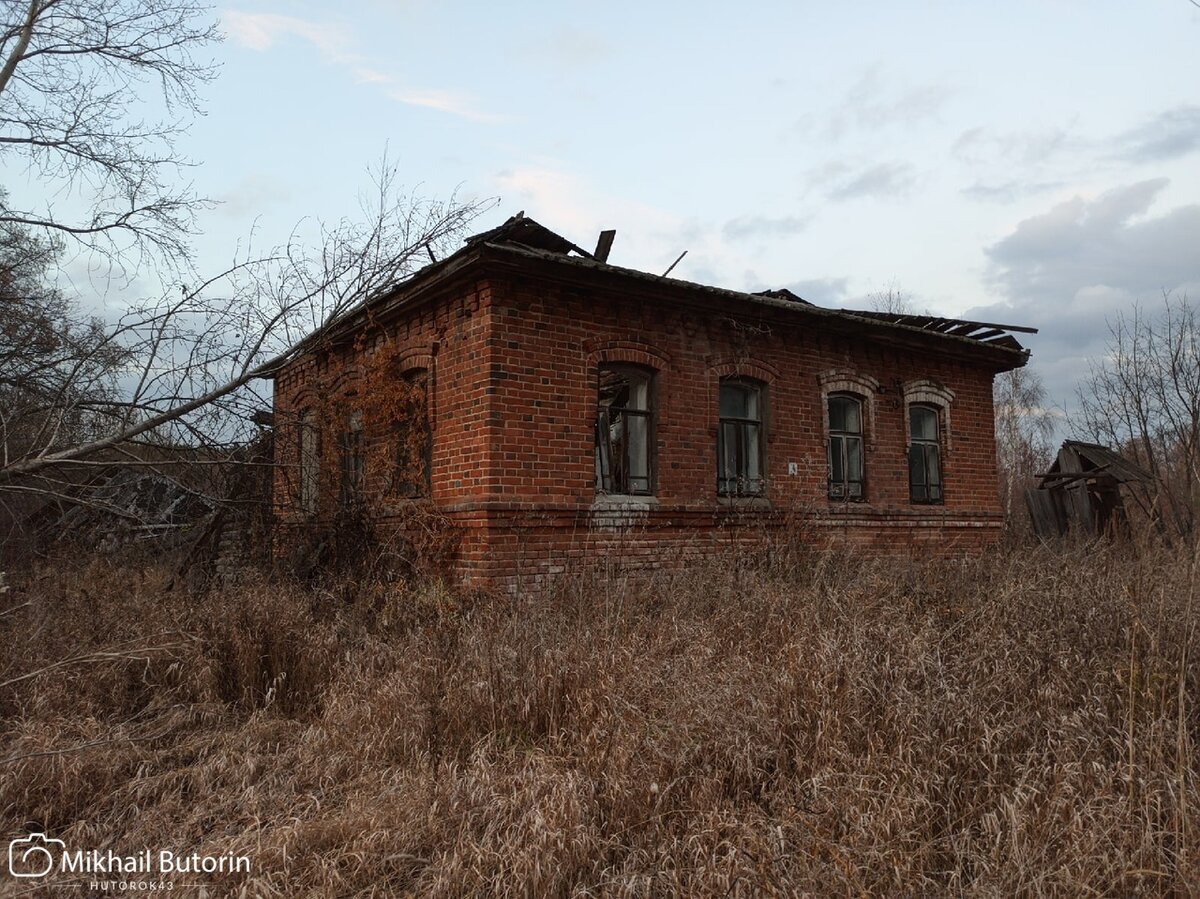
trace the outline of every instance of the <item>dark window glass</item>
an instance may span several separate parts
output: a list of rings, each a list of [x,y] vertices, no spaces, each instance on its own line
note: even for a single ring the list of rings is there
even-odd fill
[[[913,503],[936,504],[943,502],[943,490],[940,458],[939,417],[936,410],[928,406],[912,405],[909,409],[910,444],[909,449],[909,466],[910,498]]]
[[[597,415],[595,425],[595,472],[597,492],[610,494],[649,495],[652,491],[652,457],[653,429],[652,394],[653,375],[649,371],[627,366],[613,366],[600,368]]]
[[[862,406],[858,397],[842,394],[832,394],[828,399],[829,441],[828,449],[829,463],[828,496],[832,499],[847,501],[861,501],[864,496],[864,476]]]
[[[721,381],[719,396],[718,459],[717,483],[719,496],[758,496],[763,494],[765,485],[762,445],[762,407],[763,391],[761,385],[739,380]]]

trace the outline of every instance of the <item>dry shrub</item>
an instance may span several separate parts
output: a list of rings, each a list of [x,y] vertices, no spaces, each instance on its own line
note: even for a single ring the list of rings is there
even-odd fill
[[[4,643],[15,648],[1,681],[78,652],[141,643],[155,651],[55,669],[4,687],[0,812],[8,822],[38,821],[75,846],[178,847],[252,855],[251,877],[219,882],[254,895],[738,896],[819,893],[926,894],[1187,893],[1200,877],[1197,807],[1197,554],[1149,545],[1067,545],[1056,550],[1023,548],[977,559],[896,565],[800,554],[753,562],[744,554],[618,591],[596,570],[521,599],[469,596],[437,584],[344,583],[320,588],[252,581],[198,601],[163,593],[157,576],[97,569],[16,586],[34,605],[0,621]]]

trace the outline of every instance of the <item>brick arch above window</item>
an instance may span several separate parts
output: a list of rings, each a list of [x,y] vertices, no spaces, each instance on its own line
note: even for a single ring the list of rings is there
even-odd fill
[[[746,359],[724,359],[709,362],[707,382],[706,423],[708,428],[715,432],[719,418],[718,408],[720,384],[723,379],[736,378],[760,382],[769,387],[779,378],[779,371],[772,365],[758,360]]]
[[[321,392],[328,398],[351,395],[356,392],[357,388],[363,377],[363,367],[358,363],[351,363],[343,367],[329,385]]]
[[[427,351],[413,351],[402,354],[397,357],[394,370],[401,375],[418,370],[433,371],[435,357]]]
[[[416,372],[422,371],[426,373],[426,416],[431,430],[436,430],[437,420],[437,387],[436,355],[432,348],[415,348],[399,354],[395,361],[393,370],[396,376],[403,378],[410,377]]]
[[[586,341],[584,347],[588,355],[589,367],[613,363],[623,363],[637,365],[658,370],[663,370],[669,367],[671,360],[670,354],[642,341],[622,340],[614,340],[603,342]]]
[[[288,404],[297,414],[301,411],[320,407],[324,401],[324,396],[317,386],[306,383],[290,395]]]
[[[750,359],[728,359],[709,363],[710,374],[717,379],[732,377],[748,378],[770,384],[780,378],[778,369],[766,362]]]
[[[827,370],[818,374],[821,395],[822,411],[821,418],[824,438],[829,439],[829,426],[828,403],[830,394],[845,393],[855,395],[862,400],[865,431],[864,438],[867,448],[871,450],[875,449],[877,430],[876,425],[875,398],[881,387],[880,382],[874,377],[852,369],[841,368]]]
[[[951,446],[951,406],[955,398],[955,392],[938,381],[928,378],[909,380],[903,384],[904,408],[904,418],[906,434],[906,445],[911,443],[910,423],[908,411],[908,407],[915,404],[931,406],[939,409],[939,422],[944,448],[948,451]]]

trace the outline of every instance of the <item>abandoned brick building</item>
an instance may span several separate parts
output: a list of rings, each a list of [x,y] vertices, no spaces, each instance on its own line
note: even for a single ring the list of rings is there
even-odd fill
[[[751,294],[705,286],[607,264],[613,232],[604,232],[594,252],[587,251],[520,214],[358,309],[278,372],[275,386],[277,534],[285,547],[337,522],[340,510],[363,507],[377,524],[405,527],[413,509],[433,509],[458,534],[453,564],[460,579],[493,584],[554,573],[576,557],[607,558],[638,567],[668,564],[707,552],[726,539],[754,539],[771,528],[795,528],[870,551],[970,551],[997,539],[1003,517],[998,497],[992,398],[993,375],[1023,365],[1029,355],[1009,332],[1030,329],[930,317],[821,309],[784,290]]]

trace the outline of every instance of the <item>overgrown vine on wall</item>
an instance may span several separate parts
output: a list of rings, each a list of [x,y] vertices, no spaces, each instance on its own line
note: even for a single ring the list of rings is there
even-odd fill
[[[387,568],[426,573],[443,572],[456,553],[460,536],[452,521],[430,500],[431,398],[434,372],[405,365],[409,350],[379,327],[362,329],[346,358],[354,361],[354,376],[345,379],[342,365],[323,365],[311,383],[313,400],[306,410],[315,417],[321,446],[320,491],[322,509],[339,509],[333,520],[334,531],[354,535],[352,540]],[[335,542],[344,543],[335,533]]]

